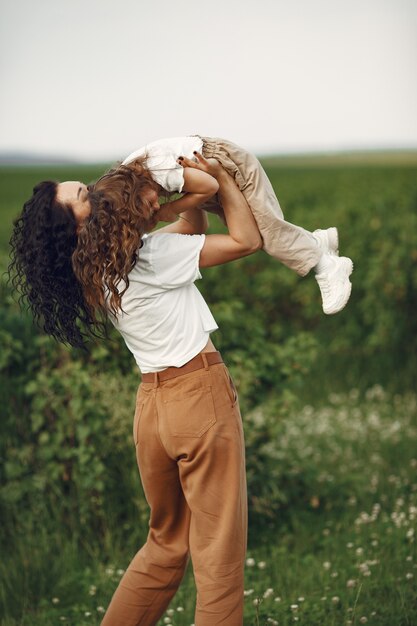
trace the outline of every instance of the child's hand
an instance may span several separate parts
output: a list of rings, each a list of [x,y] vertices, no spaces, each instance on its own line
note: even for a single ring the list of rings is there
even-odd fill
[[[188,167],[202,170],[216,178],[220,175],[225,171],[221,164],[214,158],[210,158],[206,159],[201,153],[197,152],[194,153],[199,162],[194,161],[186,157],[179,157],[177,162],[184,167]]]

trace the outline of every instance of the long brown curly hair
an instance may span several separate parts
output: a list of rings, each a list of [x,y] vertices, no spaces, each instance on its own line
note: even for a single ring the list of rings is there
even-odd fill
[[[43,181],[34,187],[33,194],[25,204],[21,213],[13,222],[14,226],[10,241],[10,263],[8,269],[8,281],[19,295],[18,301],[21,309],[26,303],[32,311],[35,323],[58,341],[86,350],[86,339],[109,338],[106,299],[110,293],[109,305],[115,316],[121,307],[121,297],[125,290],[118,292],[117,285],[123,279],[129,285],[128,274],[136,262],[142,235],[156,226],[157,218],[152,216],[151,207],[143,192],[152,188],[161,195],[161,190],[144,166],[144,159],[138,159],[126,166],[120,165],[110,170],[95,183],[88,186],[88,197],[92,211],[80,226],[77,222],[71,204],[57,202],[57,181]]]
[[[79,230],[77,245],[72,255],[72,265],[76,276],[82,287],[85,300],[94,317],[96,311],[110,312],[116,316],[121,309],[121,299],[129,285],[128,275],[136,263],[142,236],[156,225],[158,218],[152,214],[151,203],[143,196],[146,190],[152,189],[159,193],[160,188],[144,165],[144,158],[140,158],[127,165],[121,164],[105,173],[94,185],[90,185],[89,197],[91,205],[91,214]],[[118,285],[122,280],[126,286],[119,292]]]

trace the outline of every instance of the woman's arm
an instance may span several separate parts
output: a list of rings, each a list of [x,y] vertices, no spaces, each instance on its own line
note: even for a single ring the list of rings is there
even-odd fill
[[[199,267],[207,267],[222,264],[251,254],[262,247],[263,242],[251,210],[245,198],[233,179],[215,159],[205,159],[201,154],[197,153],[198,163],[185,158],[183,160],[183,165],[192,169],[200,168],[215,177],[219,185],[219,194],[229,231],[227,235],[219,234],[207,235],[200,256]]]

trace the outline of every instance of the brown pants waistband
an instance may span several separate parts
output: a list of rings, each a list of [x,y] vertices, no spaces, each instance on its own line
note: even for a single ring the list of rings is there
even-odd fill
[[[223,362],[220,352],[216,351],[212,351],[210,352],[202,352],[198,354],[189,361],[180,367],[169,367],[159,372],[155,372],[143,373],[141,376],[142,382],[150,382],[163,381],[192,372],[199,369],[206,367],[205,360],[208,366]]]

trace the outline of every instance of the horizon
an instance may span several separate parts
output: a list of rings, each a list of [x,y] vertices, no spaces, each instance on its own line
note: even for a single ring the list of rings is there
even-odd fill
[[[285,151],[258,152],[254,153],[259,159],[310,157],[341,156],[369,155],[410,154],[417,154],[417,144],[413,145],[402,145],[368,146],[347,146],[324,148],[289,149]],[[37,165],[90,165],[115,163],[122,158],[92,159],[88,159],[69,154],[38,152],[34,150],[7,150],[0,149],[0,166],[17,165]]]

